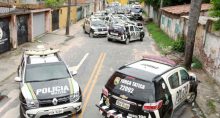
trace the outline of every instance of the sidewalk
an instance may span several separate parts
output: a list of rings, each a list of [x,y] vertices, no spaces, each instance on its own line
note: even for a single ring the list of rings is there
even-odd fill
[[[74,38],[74,35],[76,35],[78,27],[79,28],[81,28],[81,23],[82,25],[83,19],[75,24],[72,24],[70,27],[70,35],[68,36],[65,35],[65,28],[49,33],[46,34],[38,38],[33,42],[28,42],[19,46],[18,47],[16,50],[11,51],[4,53],[0,55],[0,82],[5,80],[9,78],[14,74],[16,73],[18,67],[21,60],[21,57],[24,50],[27,49],[36,47],[38,45],[43,45],[46,47],[57,48],[61,49],[67,41]]]

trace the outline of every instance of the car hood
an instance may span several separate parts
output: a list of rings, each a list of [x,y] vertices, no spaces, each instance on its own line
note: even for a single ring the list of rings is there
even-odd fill
[[[67,96],[74,93],[75,92],[79,91],[79,87],[77,83],[74,79],[70,78],[66,79],[63,79],[47,81],[39,82],[35,82],[25,83],[23,87],[22,88],[22,93],[26,99],[39,99],[37,100],[46,99],[55,98],[60,97]]]

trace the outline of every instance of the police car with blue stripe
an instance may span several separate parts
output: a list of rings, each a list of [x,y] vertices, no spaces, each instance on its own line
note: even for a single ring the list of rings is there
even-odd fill
[[[96,105],[103,116],[113,118],[171,118],[175,110],[180,106],[187,101],[188,103],[192,103],[196,100],[198,82],[196,78],[195,74],[188,72],[184,67],[178,66],[172,61],[163,57],[153,56],[145,56],[142,60],[129,64],[118,69],[110,78],[102,90],[101,99],[98,105]]]
[[[77,82],[72,77],[77,73],[76,70],[68,68],[65,63],[58,54],[59,50],[53,49],[48,49],[40,48],[36,50],[29,50],[25,51],[22,57],[21,63],[18,68],[18,77],[15,77],[15,81],[20,82],[20,97],[19,95],[20,103],[20,114],[21,118],[32,118],[65,117],[70,117],[74,113],[81,113],[82,99],[81,90]]]

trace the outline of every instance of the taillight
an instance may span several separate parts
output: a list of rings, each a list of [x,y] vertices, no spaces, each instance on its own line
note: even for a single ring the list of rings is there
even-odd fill
[[[155,103],[145,103],[143,106],[143,110],[148,111],[152,111],[160,109],[162,107],[163,101],[161,100]]]
[[[108,96],[109,94],[108,90],[105,88],[103,88],[102,91],[103,95]]]

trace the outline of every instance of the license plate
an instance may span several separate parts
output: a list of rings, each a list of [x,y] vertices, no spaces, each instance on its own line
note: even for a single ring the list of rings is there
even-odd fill
[[[49,110],[49,115],[61,114],[65,112],[64,111],[63,109],[52,109],[54,110]]]
[[[119,34],[115,33],[110,33],[113,35],[117,36]]]
[[[116,105],[121,107],[125,109],[129,109],[130,108],[130,104],[125,103],[121,101],[117,100],[116,103]]]

